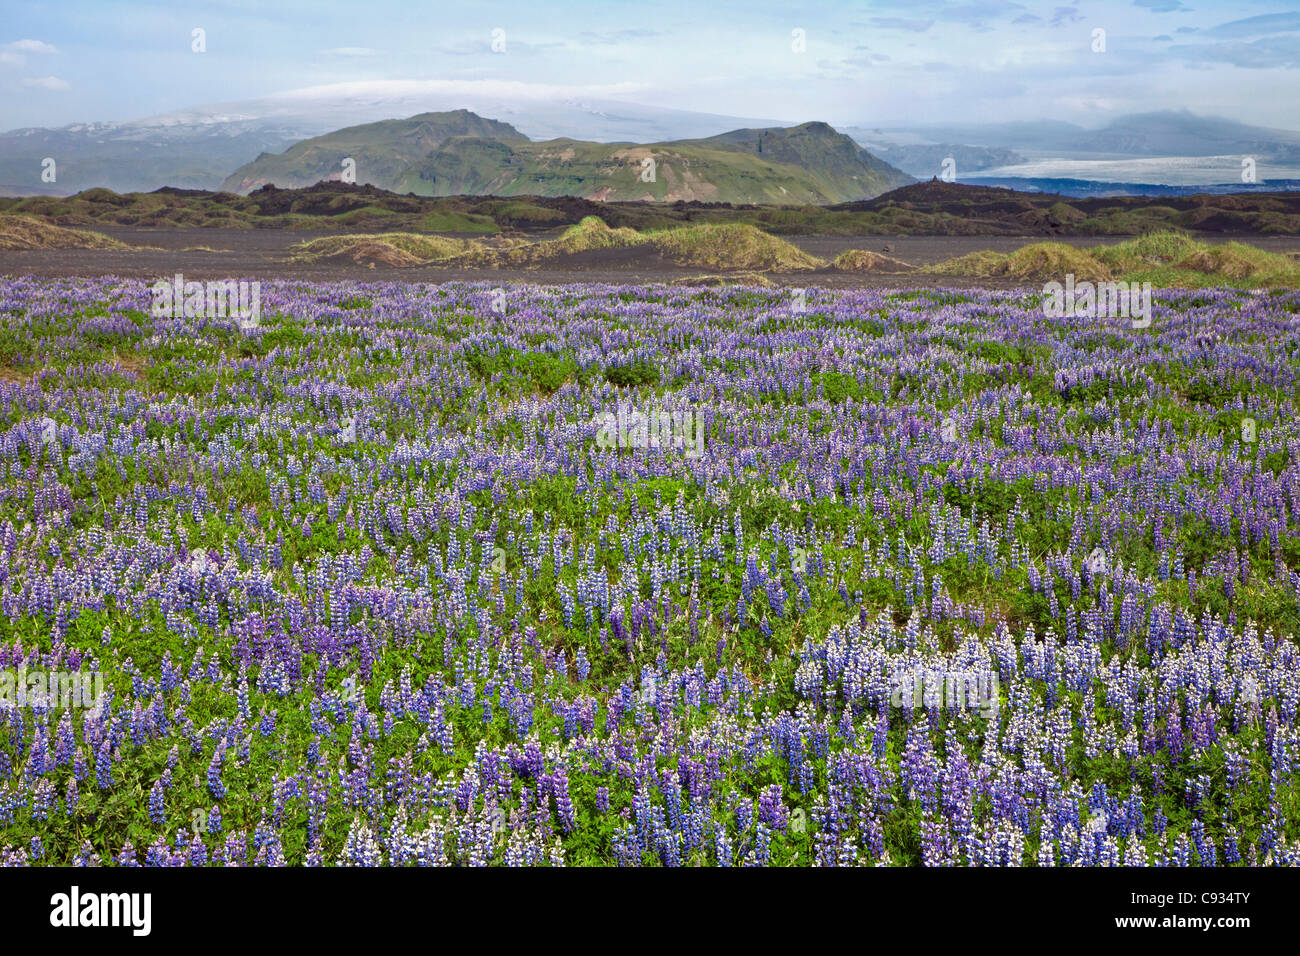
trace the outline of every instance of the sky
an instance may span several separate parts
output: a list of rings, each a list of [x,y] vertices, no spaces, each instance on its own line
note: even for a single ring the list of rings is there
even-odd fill
[[[1122,114],[1181,108],[1270,127],[1300,129],[1300,2],[1296,0],[1082,0],[1073,4],[974,0],[865,0],[811,4],[721,0],[458,2],[379,0],[343,4],[320,0],[181,2],[170,0],[4,0],[0,28],[0,129],[133,119],[315,86],[370,81],[459,80],[493,89],[525,84],[547,94],[596,97],[757,119],[870,126],[1057,120],[1097,127]],[[197,29],[205,51],[195,52]]]

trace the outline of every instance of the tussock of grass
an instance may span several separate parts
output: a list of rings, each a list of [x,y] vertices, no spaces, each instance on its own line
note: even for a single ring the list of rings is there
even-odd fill
[[[787,241],[770,235],[748,224],[726,224],[693,226],[653,233],[649,236],[651,244],[666,257],[680,265],[733,270],[747,270],[769,272],[789,272],[814,270],[826,267],[825,261],[805,253]]]
[[[351,234],[318,238],[295,246],[292,258],[307,261],[315,261],[338,257],[353,258],[361,253],[396,260],[412,260],[401,264],[415,265],[424,262],[445,259],[464,253],[471,241],[407,233],[394,232],[369,235]]]
[[[447,265],[494,268],[506,265],[527,265],[603,249],[643,246],[680,265],[751,272],[792,272],[825,268],[826,262],[804,253],[792,244],[746,224],[700,225],[647,234],[628,228],[611,228],[597,217],[587,217],[555,239],[532,243],[522,240],[468,240],[400,233],[330,236],[297,245],[293,258],[308,261],[357,256],[398,266],[434,262]]]
[[[970,277],[991,277],[1006,259],[1005,254],[984,250],[980,250],[932,265],[923,267],[921,271],[928,273]]]
[[[1258,265],[1248,256],[1228,246],[1222,246],[1211,249],[1199,250],[1190,254],[1178,263],[1179,267],[1209,273],[1220,274],[1232,279],[1242,279],[1252,276],[1258,269]]]
[[[544,241],[508,251],[506,259],[517,262],[533,262],[609,248],[643,247],[657,252],[678,265],[753,272],[790,272],[822,268],[826,263],[804,253],[792,244],[746,224],[710,224],[678,228],[652,233],[642,233],[629,228],[609,228],[601,218],[590,216],[570,228],[557,239]]]
[[[1032,243],[1008,254],[985,251],[976,252],[928,267],[925,271],[937,274],[966,276],[978,278],[1001,278],[1019,280],[1049,280],[1072,274],[1081,281],[1103,281],[1111,278],[1110,269],[1089,253],[1066,244],[1054,242]]]
[[[645,237],[634,229],[628,228],[610,228],[600,217],[588,216],[564,232],[560,238],[536,244],[553,248],[560,254],[572,254],[595,249],[620,247],[639,244],[645,241]]]
[[[1063,222],[1074,224],[1081,222],[1087,219],[1087,214],[1080,210],[1064,202],[1058,202],[1049,207],[1048,212],[1051,216]]]
[[[1160,231],[1112,245],[1097,247],[1090,251],[1096,258],[1117,272],[1127,273],[1156,266],[1169,265],[1197,251],[1207,249],[1206,244],[1181,233],[1170,231]]]
[[[28,216],[18,215],[2,215],[0,219],[0,250],[77,249],[127,249],[132,248],[124,243],[98,233],[55,226]]]
[[[629,228],[610,228],[600,217],[588,216],[566,230],[560,237],[533,243],[523,241],[494,248],[480,246],[471,258],[485,258],[493,265],[504,264],[526,265],[596,250],[645,244],[646,239],[641,233]]]
[[[1110,246],[1091,250],[1098,259],[1112,264],[1129,281],[1149,281],[1155,286],[1199,287],[1226,284],[1248,287],[1300,287],[1300,264],[1287,256],[1238,242],[1212,245],[1178,233],[1162,232]]]
[[[1002,274],[1016,279],[1034,279],[1072,273],[1080,280],[1098,281],[1111,278],[1110,269],[1088,252],[1063,243],[1043,242],[1028,245],[1009,254]]]
[[[760,272],[741,272],[722,275],[711,274],[682,277],[671,280],[668,284],[674,286],[697,287],[718,287],[741,286],[773,287],[777,285]]]
[[[1061,281],[1070,273],[1079,281],[1149,281],[1156,287],[1228,285],[1300,288],[1300,261],[1236,242],[1213,246],[1177,232],[1154,233],[1114,245],[1081,249],[1059,242],[1035,242],[1010,253],[979,251],[919,269],[901,260],[865,250],[847,250],[830,263],[806,253],[790,243],[747,224],[704,224],[646,233],[627,228],[612,228],[594,215],[569,228],[557,238],[536,242],[498,237],[464,239],[396,232],[367,235],[341,235],[315,239],[295,247],[293,258],[305,261],[345,259],[360,263],[407,267],[430,263],[469,268],[528,266],[603,249],[641,247],[678,265],[730,273],[753,285],[762,273],[788,273],[831,268],[843,272],[891,274],[920,271],[928,274],[1019,281]],[[55,245],[6,245],[5,221],[21,220],[22,230],[45,230],[83,240],[98,248],[127,248],[106,237],[48,226],[26,217],[0,217],[0,248],[59,248]]]
[[[1179,268],[1202,271],[1217,277],[1224,277],[1234,280],[1248,280],[1255,285],[1300,287],[1300,263],[1288,256],[1270,252],[1238,242],[1230,242],[1191,253],[1177,264]]]
[[[1034,243],[1007,255],[983,250],[924,268],[927,273],[982,278],[1062,281],[1065,275],[1073,274],[1078,281],[1108,281],[1149,282],[1156,287],[1201,287],[1219,285],[1251,287],[1300,287],[1300,263],[1287,256],[1237,242],[1211,245],[1178,232],[1168,231],[1154,233],[1113,245],[1081,249],[1057,242]]]
[[[362,240],[350,244],[322,257],[325,261],[346,259],[358,264],[374,265],[379,264],[395,267],[408,267],[420,265],[425,261],[410,253],[387,242]]]
[[[867,250],[851,249],[842,253],[833,260],[832,267],[839,271],[857,273],[903,273],[915,271],[915,267],[901,260]]]

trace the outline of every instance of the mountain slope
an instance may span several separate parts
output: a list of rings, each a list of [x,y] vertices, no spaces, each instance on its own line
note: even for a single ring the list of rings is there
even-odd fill
[[[1120,117],[1097,133],[1108,149],[1123,154],[1150,156],[1208,156],[1240,154],[1286,162],[1300,161],[1300,133],[1249,125],[1227,119],[1197,116],[1187,111],[1163,111]],[[1081,138],[1074,144],[1077,150],[1088,143]]]
[[[126,121],[77,123],[55,128],[26,128],[0,132],[0,195],[66,195],[97,186],[122,192],[151,191],[165,186],[217,190],[233,169],[265,153],[280,153],[302,140],[373,121],[377,117],[402,117],[467,108],[480,116],[492,116],[539,140],[567,135],[597,141],[652,141],[676,137],[705,136],[744,125],[765,125],[758,120],[596,98],[586,88],[505,84],[491,80],[372,81],[336,83],[285,91],[257,98],[199,106]],[[57,177],[54,183],[42,178],[44,158],[57,159]]]
[[[357,181],[382,185],[395,182],[407,168],[446,141],[455,137],[489,138],[501,142],[527,142],[526,138],[510,125],[483,118],[466,110],[421,114],[402,120],[387,120],[349,127],[299,142],[280,155],[264,154],[237,169],[223,184],[223,191],[246,192],[269,183],[284,187],[307,186],[319,181],[342,178],[344,159],[350,158],[355,161]]]
[[[813,172],[824,184],[823,191],[827,193],[854,194],[866,187],[868,195],[875,195],[911,182],[911,177],[869,152],[850,137],[838,132],[824,122],[810,122],[787,128],[739,129],[697,141],[700,146],[730,149],[773,162],[800,167]]]
[[[952,144],[932,144],[874,147],[868,146],[879,158],[916,177],[926,179],[943,173],[950,158],[955,165],[951,168],[962,177],[971,172],[1024,163],[1026,158],[1012,150]]]
[[[824,203],[866,199],[912,181],[822,122],[786,128],[740,130],[704,139],[645,144],[590,142],[566,138],[531,143],[511,127],[460,110],[454,123],[437,120],[453,114],[426,114],[411,119],[359,126],[302,142],[280,156],[263,156],[236,171],[224,184],[229,191],[246,192],[270,181],[281,187],[295,187],[338,176],[344,156],[356,158],[358,182],[423,196],[496,195],[577,196],[597,200]]]
[[[263,151],[282,150],[309,133],[297,127],[271,122],[234,120],[225,123],[163,126],[122,123],[77,124],[58,129],[26,128],[0,133],[0,194],[68,194],[95,186],[123,192],[154,189],[165,184],[180,188],[215,188],[232,167]],[[54,183],[46,182],[42,177],[46,157],[56,159]]]
[[[1056,121],[954,125],[944,124],[870,131],[856,126],[848,130],[871,149],[898,148],[911,145],[954,143],[1054,157],[1097,155],[1148,157],[1177,157],[1245,155],[1276,162],[1295,162],[1300,154],[1300,132],[1249,125],[1227,118],[1197,115],[1189,111],[1168,110],[1117,117],[1098,130]],[[959,162],[959,168],[976,169],[975,165]]]

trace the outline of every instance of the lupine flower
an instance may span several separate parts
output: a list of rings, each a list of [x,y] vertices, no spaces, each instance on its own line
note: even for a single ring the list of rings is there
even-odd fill
[[[1155,324],[1143,334],[1081,318],[1045,319],[1033,297],[1012,289],[901,297],[884,290],[818,291],[818,321],[792,328],[780,290],[599,286],[527,289],[504,328],[480,285],[266,283],[266,299],[295,329],[275,347],[241,353],[222,328],[151,317],[142,281],[4,279],[0,304],[41,382],[0,381],[0,430],[1,672],[100,674],[107,685],[98,707],[0,709],[10,745],[0,752],[0,859],[25,864],[95,864],[101,826],[91,808],[143,787],[128,813],[138,839],[104,858],[121,865],[559,865],[605,861],[675,865],[1286,865],[1300,858],[1300,831],[1292,818],[1299,662],[1292,632],[1300,580],[1286,544],[1300,536],[1300,473],[1294,468],[1297,293],[1255,296],[1232,288],[1160,293]],[[590,424],[621,401],[653,392],[668,407],[702,407],[708,428],[702,455],[598,447]],[[205,385],[180,392],[113,359],[114,344]],[[608,370],[656,368],[659,386],[613,385]],[[37,418],[49,413],[63,454],[42,448]],[[548,392],[529,376],[554,360],[566,370]],[[247,831],[227,831],[247,805],[265,808]],[[238,476],[258,475],[258,494],[231,496]],[[1243,415],[1258,422],[1253,443],[1236,440]],[[178,840],[167,804],[194,826]],[[339,424],[363,408],[353,441]]]

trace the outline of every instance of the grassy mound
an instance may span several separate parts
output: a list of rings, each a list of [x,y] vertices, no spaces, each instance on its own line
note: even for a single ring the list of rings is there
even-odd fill
[[[55,226],[28,216],[18,215],[2,215],[0,219],[0,250],[77,249],[127,249],[132,248],[124,243],[98,233]]]
[[[335,252],[323,256],[317,261],[336,262],[346,260],[358,264],[371,265],[381,265],[400,268],[420,265],[424,261],[408,252],[398,248],[387,242],[362,240],[342,247]]]
[[[711,274],[681,277],[669,281],[668,285],[682,287],[727,287],[738,286],[771,288],[777,285],[761,273],[755,272],[741,272],[722,275]]]
[[[519,247],[507,252],[504,261],[530,263],[603,249],[639,247],[658,253],[678,265],[732,271],[765,272],[791,272],[822,268],[826,263],[804,253],[787,241],[777,238],[747,224],[705,225],[678,228],[646,234],[629,228],[610,228],[599,217],[589,216],[557,238]]]
[[[680,266],[733,274],[792,273],[829,268],[848,273],[900,274],[919,271],[927,274],[1025,282],[1062,281],[1071,273],[1077,281],[1148,281],[1157,287],[1198,287],[1227,284],[1249,287],[1300,287],[1300,263],[1294,258],[1235,242],[1213,246],[1177,232],[1154,233],[1113,245],[1081,249],[1061,242],[1037,242],[1010,253],[978,251],[919,269],[901,260],[862,249],[847,250],[829,263],[749,224],[703,224],[652,232],[610,227],[601,219],[590,215],[555,238],[538,242],[497,236],[467,239],[398,232],[328,236],[297,245],[292,257],[303,261],[342,260],[401,268],[430,263],[466,268],[528,267],[570,256],[616,248],[640,248]],[[0,216],[0,248],[129,248],[105,236],[46,225],[28,217]]]
[[[610,228],[600,217],[588,216],[569,228],[558,238],[535,242],[517,241],[512,244],[502,244],[492,247],[485,243],[479,243],[470,258],[479,261],[493,260],[489,264],[511,264],[526,265],[597,250],[645,244],[646,238],[631,228]]]
[[[1063,281],[1066,274],[1073,274],[1078,281],[1107,281],[1148,282],[1159,288],[1228,285],[1247,287],[1300,287],[1300,264],[1294,258],[1237,242],[1212,245],[1174,231],[1154,233],[1113,245],[1081,249],[1057,242],[1034,243],[1009,254],[986,251],[973,252],[923,269],[927,273],[982,278],[1002,278],[1027,281]]]
[[[1071,273],[1080,281],[1103,281],[1111,278],[1110,269],[1087,251],[1058,242],[1040,242],[1028,245],[1008,254],[986,251],[975,252],[928,267],[924,271],[935,274],[963,276],[977,278],[1000,278],[1018,280],[1058,280]]]
[[[1096,247],[1090,251],[1096,258],[1118,273],[1128,273],[1153,267],[1171,264],[1207,247],[1202,243],[1184,234],[1171,231],[1160,231],[1112,245]]]
[[[1028,245],[1009,254],[1006,258],[1003,275],[1018,279],[1033,279],[1046,278],[1073,273],[1078,280],[1098,281],[1111,278],[1110,269],[1088,252],[1063,243],[1043,242]]]
[[[591,250],[636,245],[645,242],[645,236],[631,228],[611,228],[601,218],[594,216],[587,216],[577,224],[567,229],[559,239],[546,241],[536,244],[555,250],[556,254],[574,254]]]
[[[292,258],[304,261],[313,261],[369,255],[386,257],[394,260],[391,264],[415,265],[424,262],[451,258],[465,252],[470,242],[463,240],[407,233],[392,232],[369,235],[351,234],[318,238],[295,246]]]
[[[802,252],[795,246],[747,224],[701,225],[645,234],[629,228],[612,228],[595,216],[585,218],[557,238],[535,242],[502,238],[462,239],[403,233],[322,237],[296,246],[293,258],[305,261],[345,258],[375,261],[388,265],[406,266],[432,262],[466,267],[495,268],[507,265],[525,266],[604,249],[642,247],[679,265],[739,272],[794,272],[825,268],[826,262]]]
[[[921,271],[927,273],[969,277],[985,277],[992,276],[1005,260],[1005,254],[985,250],[981,250],[950,259],[940,263],[923,267]]]
[[[1223,275],[1231,279],[1243,279],[1254,275],[1259,269],[1259,265],[1251,256],[1240,251],[1247,248],[1236,243],[1209,249],[1197,250],[1187,256],[1177,264],[1179,268],[1190,269],[1201,272]]]
[[[749,224],[710,224],[680,228],[649,234],[650,243],[667,258],[680,265],[729,270],[743,270],[769,272],[790,272],[814,270],[826,267],[825,261],[805,253],[789,242],[766,233]]]
[[[1300,287],[1300,264],[1288,255],[1274,253],[1235,241],[1212,245],[1179,233],[1161,232],[1114,245],[1091,250],[1096,257],[1121,272],[1128,281],[1150,282],[1155,286],[1200,287],[1225,284],[1249,287]]]
[[[915,267],[901,260],[867,250],[851,249],[842,253],[833,260],[832,267],[839,271],[857,273],[882,273],[887,274],[913,272]]]

